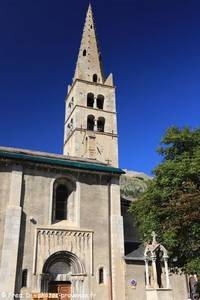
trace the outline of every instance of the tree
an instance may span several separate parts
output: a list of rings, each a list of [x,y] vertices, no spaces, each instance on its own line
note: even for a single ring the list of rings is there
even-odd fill
[[[150,181],[146,190],[131,206],[130,210],[136,219],[137,224],[144,241],[149,241],[152,231],[155,231],[158,235],[159,239],[169,251],[171,266],[175,270],[181,270],[187,274],[195,273],[200,278],[200,129],[192,130],[188,128],[180,129],[176,127],[170,127],[161,141],[161,145],[158,151],[163,158],[162,162],[153,170],[154,178]]]

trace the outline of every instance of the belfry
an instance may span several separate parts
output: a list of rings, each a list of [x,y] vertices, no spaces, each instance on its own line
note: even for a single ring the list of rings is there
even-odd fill
[[[64,134],[64,155],[87,158],[106,163],[114,166],[118,166],[118,148],[117,125],[116,115],[115,92],[115,88],[113,84],[112,73],[105,79],[103,72],[101,55],[98,46],[96,37],[95,28],[91,6],[89,5],[85,22],[80,48],[74,76],[72,83],[68,88],[68,92],[66,98],[65,125]]]

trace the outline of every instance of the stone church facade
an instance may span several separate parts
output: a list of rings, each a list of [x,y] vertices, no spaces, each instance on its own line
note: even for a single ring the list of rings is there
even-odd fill
[[[153,241],[149,248],[144,249],[128,211],[131,199],[120,198],[120,177],[125,172],[118,167],[118,143],[115,90],[111,73],[106,79],[103,73],[100,53],[98,48],[91,6],[89,6],[84,27],[75,73],[72,83],[68,88],[66,99],[66,109],[64,129],[64,150],[63,155],[54,154],[4,147],[0,147],[0,267],[0,299],[16,299],[20,297],[24,299],[64,299],[129,300],[133,299],[142,300],[158,299],[163,300],[180,300],[189,299],[186,277],[170,274],[167,264],[160,265],[162,276],[157,273],[155,262],[155,258],[158,252],[163,253],[163,261],[167,262],[167,253],[162,245],[156,242],[155,235]]]

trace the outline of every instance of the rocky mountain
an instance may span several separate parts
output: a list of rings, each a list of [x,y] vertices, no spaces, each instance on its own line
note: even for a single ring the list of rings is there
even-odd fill
[[[127,173],[123,175],[122,175],[120,179],[120,183],[121,197],[124,199],[132,201],[136,200],[139,195],[140,194],[146,190],[148,182],[152,177],[149,176],[144,173],[140,172],[131,171],[127,170],[123,170]]]

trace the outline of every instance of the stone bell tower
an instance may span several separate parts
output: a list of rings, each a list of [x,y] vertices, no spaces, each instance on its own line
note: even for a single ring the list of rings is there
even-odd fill
[[[112,73],[105,80],[103,72],[100,53],[98,47],[91,5],[89,5],[86,18],[80,48],[75,73],[72,84],[68,88],[68,93],[66,97],[65,125],[64,134],[64,155],[68,155],[78,157],[88,158],[107,163],[116,167],[118,166],[118,147],[117,124],[115,98],[115,88],[113,84]]]

